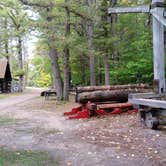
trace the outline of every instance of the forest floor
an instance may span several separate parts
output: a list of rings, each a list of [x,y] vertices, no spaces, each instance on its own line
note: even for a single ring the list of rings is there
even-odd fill
[[[54,99],[50,100],[46,100],[42,97],[40,97],[40,91],[32,89],[22,94],[0,95],[0,165],[11,165],[9,166],[24,165],[29,166],[34,165],[53,166],[57,165],[64,166],[166,166],[166,131],[162,130],[155,131],[142,126],[139,121],[137,114],[128,115],[130,114],[124,114],[116,116],[99,117],[95,117],[85,120],[68,120],[63,116],[63,112],[68,111],[77,105],[74,101],[74,97],[71,97],[71,101],[67,103],[62,102],[58,102]],[[25,159],[30,156],[30,160],[34,159],[39,160],[32,164]],[[12,157],[6,157],[10,155]]]

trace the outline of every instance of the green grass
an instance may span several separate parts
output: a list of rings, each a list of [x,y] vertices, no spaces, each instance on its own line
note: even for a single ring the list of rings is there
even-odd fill
[[[4,117],[0,118],[0,125],[11,125],[16,123],[18,121],[16,119],[8,118],[2,118]]]
[[[9,151],[2,149],[0,151],[0,166],[57,166],[59,165],[57,160],[53,159],[48,153],[44,152],[25,151]]]
[[[8,96],[0,94],[0,100],[3,99],[4,99]]]

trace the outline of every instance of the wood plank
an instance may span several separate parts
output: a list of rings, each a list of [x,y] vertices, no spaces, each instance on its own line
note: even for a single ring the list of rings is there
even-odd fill
[[[165,76],[164,53],[164,27],[154,16],[153,18],[153,50],[154,72],[154,80],[158,80],[159,82],[159,93],[164,93],[166,91],[165,88]],[[158,7],[152,10],[158,15],[161,16],[163,16],[164,8]],[[153,1],[153,3],[156,2],[164,2],[162,1]]]
[[[132,99],[129,98],[128,102],[136,105],[140,105],[147,106],[153,108],[159,108],[166,109],[166,101],[159,100],[149,99],[145,99],[141,98],[137,99],[132,98]]]
[[[153,10],[151,10],[151,13],[155,19],[156,19],[162,24],[166,27],[166,20],[163,16],[159,15]]]
[[[150,9],[150,6],[148,5],[141,5],[143,6],[129,7],[121,7],[109,8],[108,10],[108,14],[112,14],[127,13],[149,13]]]
[[[129,94],[129,97],[130,99],[135,98],[143,98],[145,99],[148,98],[146,99],[151,98],[159,98],[165,96],[165,94],[159,94],[152,92],[148,92],[150,93],[141,93]]]

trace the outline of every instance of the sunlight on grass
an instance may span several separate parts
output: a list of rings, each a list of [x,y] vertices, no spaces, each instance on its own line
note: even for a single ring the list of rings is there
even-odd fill
[[[2,149],[0,151],[0,166],[59,166],[58,161],[57,161],[51,157],[48,153],[44,152],[25,151],[10,151]]]

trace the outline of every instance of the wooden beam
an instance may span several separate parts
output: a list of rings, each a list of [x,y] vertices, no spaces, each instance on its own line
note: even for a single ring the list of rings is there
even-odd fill
[[[155,11],[151,10],[151,13],[155,19],[157,19],[160,23],[166,27],[166,19],[162,16],[157,14]]]
[[[129,99],[128,102],[133,104],[138,105],[147,106],[153,108],[161,108],[166,109],[166,101],[159,100],[149,99],[145,99],[141,98],[137,99],[132,98],[134,99]]]
[[[159,83],[159,93],[164,93],[166,91],[165,82],[165,72],[164,55],[164,26],[160,23],[157,18],[153,16],[153,45],[154,67],[154,80],[157,80]],[[156,17],[156,15],[162,17],[163,17],[164,9],[165,8],[157,7],[153,9],[153,14],[154,12]],[[160,1],[154,0],[153,1],[153,3],[158,2],[163,2],[163,0],[158,0]]]
[[[148,5],[141,5],[143,6],[131,7],[121,7],[109,8],[108,10],[108,14],[113,14],[128,13],[149,13],[150,9],[150,6]]]
[[[165,94],[159,94],[152,92],[148,92],[150,93],[139,93],[129,94],[129,97],[130,99],[135,98],[145,98],[143,99],[150,98],[160,98],[165,96]]]

